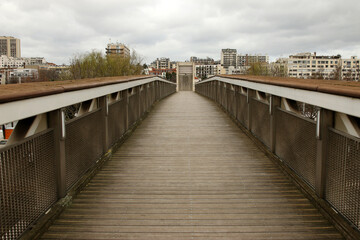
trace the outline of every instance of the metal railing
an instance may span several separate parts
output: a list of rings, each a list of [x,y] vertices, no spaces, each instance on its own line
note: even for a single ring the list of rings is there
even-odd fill
[[[354,231],[357,235],[360,228],[360,139],[358,135],[359,131],[346,132],[346,129],[359,129],[359,114],[360,99],[299,89],[237,79],[231,79],[227,77],[217,76],[196,84],[196,92],[217,102],[231,117],[242,125],[264,144],[268,150],[274,154],[290,169],[303,181],[320,201],[324,200],[330,205],[329,209],[334,208],[349,224],[349,229],[357,229]],[[296,106],[303,103],[311,104],[319,107],[315,119],[309,119],[296,110]],[[320,94],[323,101],[317,100]]]
[[[17,239],[40,217],[46,213],[59,199],[65,197],[72,187],[88,170],[96,165],[97,161],[132,128],[139,121],[155,102],[175,92],[177,85],[156,77],[136,80],[105,86],[40,97],[43,101],[32,98],[0,104],[0,124],[10,121],[18,121],[13,133],[15,138],[20,132],[28,133],[35,129],[34,134],[9,142],[5,147],[0,149],[0,229],[1,239]],[[80,109],[77,117],[67,121],[65,120],[64,109],[69,104],[80,104]],[[32,105],[31,113],[13,113],[9,110],[35,102],[44,104],[40,106]],[[56,103],[58,108],[46,106],[48,101]],[[13,117],[22,115],[23,119]]]

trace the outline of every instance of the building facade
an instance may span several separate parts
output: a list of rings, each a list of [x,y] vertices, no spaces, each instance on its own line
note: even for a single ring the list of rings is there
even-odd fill
[[[360,70],[359,59],[355,56],[353,56],[349,59],[342,59],[341,62],[341,78],[342,80],[351,81],[359,81],[360,74]]]
[[[269,63],[269,56],[265,55],[249,55],[247,54],[243,55],[239,54],[238,56],[237,54],[237,65],[235,66],[239,67],[250,66],[255,63]]]
[[[10,36],[0,36],[0,56],[3,55],[7,56],[8,57],[20,58],[21,56],[21,52],[20,39],[15,38]]]
[[[148,75],[162,76],[165,77],[166,75],[166,73],[176,73],[176,67],[175,69],[169,68],[171,69],[161,69],[153,68],[149,68],[148,71]]]
[[[315,78],[332,79],[336,78],[337,72],[340,72],[341,66],[341,55],[331,56],[317,56],[316,53],[300,53],[295,55],[290,55],[288,61],[288,73],[289,77],[302,78]]]
[[[156,64],[156,68],[159,69],[170,69],[171,67],[171,62],[169,58],[167,58],[161,57],[163,58],[158,58],[155,60]]]
[[[200,58],[193,56],[191,57],[190,58],[190,62],[192,62],[196,64],[197,65],[217,65],[218,63],[213,59],[208,57],[206,58]]]
[[[220,65],[195,65],[195,77],[199,79],[204,79],[213,76],[218,75],[219,69],[222,66]]]
[[[231,66],[236,67],[237,55],[237,50],[235,49],[231,49],[227,48],[229,49],[222,49],[221,52],[221,65],[226,69]]]
[[[106,54],[110,56],[120,56],[125,58],[129,58],[130,56],[130,50],[125,44],[121,43],[109,43],[107,46],[106,50]]]

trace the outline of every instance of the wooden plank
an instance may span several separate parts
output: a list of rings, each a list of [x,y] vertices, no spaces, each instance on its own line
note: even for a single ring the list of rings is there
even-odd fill
[[[310,203],[255,145],[251,142],[215,104],[192,92],[179,92],[159,103],[128,140],[79,195],[55,222],[43,236],[43,239],[107,239],[111,238],[122,239],[342,239],[341,235],[334,228]]]

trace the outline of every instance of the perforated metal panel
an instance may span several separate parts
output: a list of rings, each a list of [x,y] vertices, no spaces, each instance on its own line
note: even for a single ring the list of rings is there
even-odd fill
[[[16,239],[36,220],[51,207],[52,204],[56,202],[57,198],[55,157],[54,140],[54,135],[53,130],[48,130],[27,139],[15,145],[9,146],[0,150],[0,227],[1,239]]]
[[[256,99],[251,99],[251,129],[252,133],[262,141],[266,146],[270,146],[270,123],[269,106],[268,104],[260,101]]]
[[[93,166],[103,153],[103,118],[101,110],[99,109],[95,111],[69,121],[66,125],[66,140],[65,144],[66,158],[66,185],[68,190],[91,166]]]
[[[126,103],[125,99],[122,99],[114,103],[109,106],[108,122],[109,132],[109,143],[112,145],[116,143],[126,131],[126,117],[127,119],[126,112]]]
[[[276,111],[276,154],[291,168],[313,188],[314,188],[315,184],[316,160],[316,149],[317,145],[316,138],[316,125],[315,121],[290,113],[278,108]]]
[[[328,159],[326,169],[326,200],[360,230],[360,152],[360,139],[348,135],[340,132],[334,129],[329,129]]]

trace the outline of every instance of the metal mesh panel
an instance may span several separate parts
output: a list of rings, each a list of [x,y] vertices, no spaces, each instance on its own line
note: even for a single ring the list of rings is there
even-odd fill
[[[0,151],[0,221],[1,239],[17,239],[29,226],[33,222],[52,206],[57,200],[56,177],[54,138],[53,130],[48,130],[44,132],[31,137],[22,142],[15,145],[6,147]]]
[[[332,204],[335,208],[359,229],[360,227],[360,147],[360,139],[345,134],[333,129],[329,129],[329,134],[328,157],[326,169],[327,176],[326,177],[326,200]]]
[[[317,145],[316,138],[316,125],[315,121],[290,113],[278,108],[275,112],[276,116],[276,154],[291,168],[300,176],[314,189],[315,183],[316,161],[316,149]]]
[[[130,96],[129,97],[129,103],[128,112],[129,126],[131,126],[138,120],[139,116],[139,108],[138,97],[138,93],[135,94]]]
[[[126,103],[125,99],[123,99],[110,105],[109,108],[108,120],[109,132],[108,131],[109,137],[109,141],[111,145],[115,144],[121,137],[124,134],[126,130]]]
[[[270,144],[270,120],[269,109],[269,105],[265,103],[255,99],[250,99],[251,103],[251,130],[255,136],[257,136],[265,145],[269,146]]]
[[[103,150],[103,138],[102,113],[100,109],[97,110],[70,121],[66,125],[66,140],[65,144],[66,158],[66,185],[68,190],[91,166],[97,162],[95,161],[102,156]]]
[[[239,122],[240,122],[245,126],[247,126],[248,122],[248,111],[247,96],[239,93],[239,94],[236,95],[237,107],[237,115],[236,117]]]

